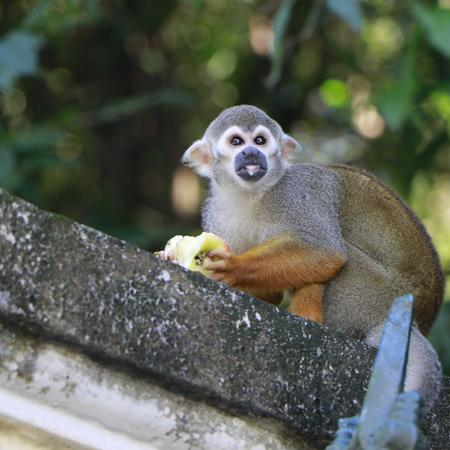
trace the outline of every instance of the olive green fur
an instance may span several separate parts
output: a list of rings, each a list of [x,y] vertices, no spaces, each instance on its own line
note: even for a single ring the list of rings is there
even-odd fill
[[[343,238],[346,242],[349,254],[349,260],[344,268],[332,283],[347,286],[345,290],[348,296],[364,295],[370,303],[376,291],[384,298],[393,300],[396,296],[411,292],[415,298],[415,312],[416,322],[422,334],[427,335],[439,311],[444,294],[444,276],[437,253],[425,228],[415,214],[395,192],[372,175],[360,169],[342,165],[332,165],[327,168],[338,174],[341,190],[339,206],[339,221]],[[361,276],[361,286],[367,285],[366,290],[355,292],[353,287]],[[359,264],[367,269],[363,270],[351,270],[351,266]],[[382,267],[385,273],[381,275],[376,266]],[[386,313],[388,304],[381,312]],[[334,294],[332,288],[328,295]]]

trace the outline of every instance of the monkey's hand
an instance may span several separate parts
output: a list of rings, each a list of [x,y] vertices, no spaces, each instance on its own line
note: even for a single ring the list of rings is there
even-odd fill
[[[237,256],[230,251],[224,250],[214,250],[209,252],[203,263],[203,267],[207,270],[207,276],[213,280],[225,282],[235,288],[238,284],[236,277],[236,270],[238,266],[237,261]]]
[[[209,276],[203,266],[203,262],[207,254],[214,249],[228,251],[229,247],[227,243],[222,240],[219,236],[207,232],[203,232],[198,236],[185,236],[177,235],[170,239],[163,250],[154,254],[161,259],[173,262],[192,271],[197,271],[207,276]]]
[[[163,250],[162,251],[158,251],[154,252],[154,255],[163,260],[173,262],[177,262],[175,258],[167,252]]]

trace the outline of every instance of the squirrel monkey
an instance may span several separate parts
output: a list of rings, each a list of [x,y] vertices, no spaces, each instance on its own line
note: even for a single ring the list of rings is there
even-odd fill
[[[210,181],[210,192],[203,209],[203,229],[218,235],[228,243],[232,251],[211,251],[203,266],[212,273],[211,277],[266,301],[277,304],[287,295],[290,299],[290,312],[340,330],[350,336],[363,338],[371,345],[377,345],[390,307],[394,298],[409,292],[415,295],[415,320],[412,332],[405,389],[420,391],[428,408],[438,394],[442,376],[436,353],[425,337],[437,315],[443,296],[443,275],[437,254],[424,227],[409,208],[392,190],[364,171],[341,165],[292,164],[300,149],[300,144],[283,131],[277,122],[255,106],[241,105],[224,110],[208,127],[202,139],[195,141],[184,153],[182,161]]]

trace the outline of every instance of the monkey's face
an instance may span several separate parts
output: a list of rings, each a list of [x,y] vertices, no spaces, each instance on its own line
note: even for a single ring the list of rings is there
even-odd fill
[[[276,165],[275,160],[279,152],[277,143],[271,132],[265,127],[261,125],[252,130],[244,130],[237,126],[233,126],[226,130],[214,146],[213,172],[218,180],[230,178],[232,182],[245,186],[256,183],[271,172],[271,169]]]
[[[183,162],[194,168],[199,175],[209,178],[219,185],[224,187],[228,186],[239,187],[245,190],[261,190],[273,186],[283,175],[295,155],[301,147],[294,139],[282,132],[281,127],[259,110],[269,122],[266,126],[261,123],[256,123],[249,120],[242,126],[232,124],[228,126],[218,126],[218,130],[209,128],[202,139],[193,143],[183,156]],[[240,119],[244,121],[248,118],[244,116]],[[255,107],[248,107],[254,111]],[[217,119],[212,124],[217,124]]]

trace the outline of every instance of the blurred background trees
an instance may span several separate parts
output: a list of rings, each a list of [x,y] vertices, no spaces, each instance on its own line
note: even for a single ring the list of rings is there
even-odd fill
[[[4,0],[0,5],[0,185],[43,208],[57,212],[153,251],[176,233],[195,233],[199,226],[199,206],[203,190],[198,178],[177,164],[182,153],[224,107],[248,102],[263,108],[304,145],[303,161],[316,162],[336,161],[366,167],[402,194],[424,221],[437,246],[448,278],[450,267],[450,0],[429,1],[383,0],[165,0]],[[450,315],[448,303],[431,336],[450,374]]]

